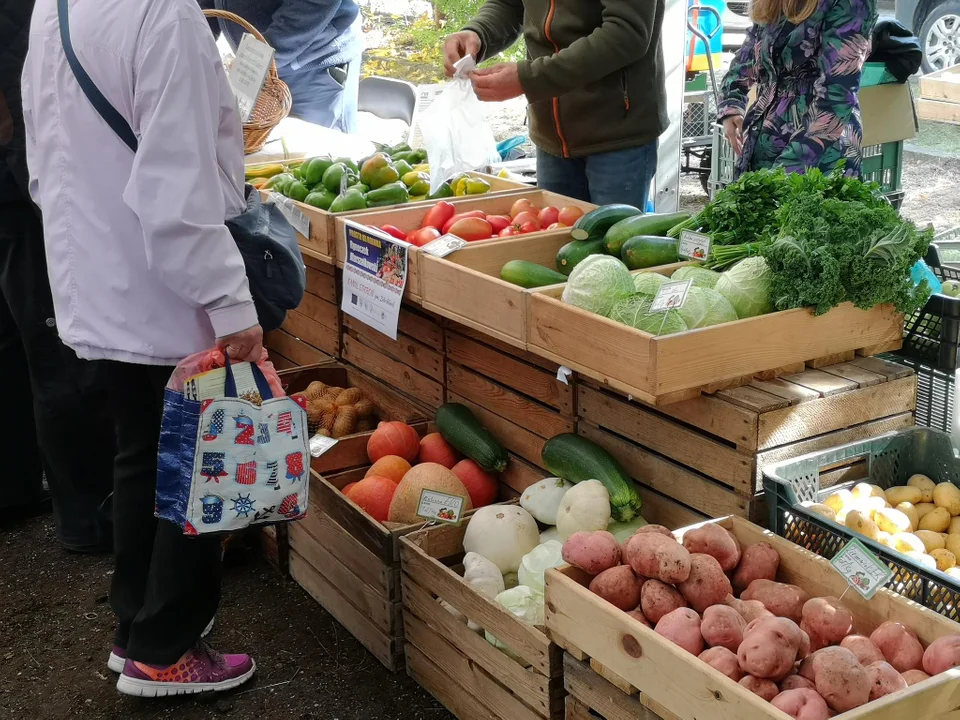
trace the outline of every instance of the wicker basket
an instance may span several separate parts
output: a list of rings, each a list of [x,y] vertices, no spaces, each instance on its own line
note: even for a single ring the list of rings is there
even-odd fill
[[[262,149],[272,131],[291,111],[293,102],[291,93],[287,85],[279,78],[275,62],[272,61],[261,92],[248,122],[243,124],[245,154],[255,153]],[[264,36],[248,22],[234,13],[218,10],[204,10],[204,15],[209,18],[224,19],[238,24],[262,42],[266,42]]]

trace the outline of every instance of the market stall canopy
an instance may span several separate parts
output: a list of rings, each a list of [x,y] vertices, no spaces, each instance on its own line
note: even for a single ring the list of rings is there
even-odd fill
[[[301,120],[288,117],[279,124],[270,135],[263,149],[259,152],[246,156],[245,164],[265,162],[308,156],[327,155],[335,157],[349,157],[356,160],[372,155],[376,150],[373,143],[363,138]]]

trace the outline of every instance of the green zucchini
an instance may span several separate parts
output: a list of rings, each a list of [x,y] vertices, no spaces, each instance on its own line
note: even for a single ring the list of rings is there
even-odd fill
[[[621,258],[628,269],[633,270],[654,267],[678,262],[678,241],[671,238],[641,235],[629,238],[622,246]]]
[[[506,263],[501,270],[499,277],[503,280],[525,288],[534,288],[566,282],[566,276],[544,266],[533,262],[522,260],[513,260]]]
[[[485,471],[501,472],[506,468],[508,457],[506,450],[499,443],[480,423],[467,406],[456,403],[446,403],[436,411],[435,423],[441,436],[457,450],[468,458],[474,461]]]
[[[641,210],[633,206],[625,204],[608,204],[600,207],[583,215],[576,221],[571,230],[571,237],[576,240],[585,240],[593,236],[601,236],[616,223],[626,218],[642,214]]]
[[[623,245],[628,239],[637,236],[664,236],[671,229],[684,220],[689,218],[689,213],[670,213],[668,214],[651,214],[632,217],[622,220],[608,229],[605,234],[606,252],[620,258]]]
[[[595,443],[576,434],[567,433],[556,436],[545,443],[542,452],[542,459],[546,468],[554,475],[572,483],[593,479],[600,481],[608,489],[613,519],[619,522],[627,522],[638,515],[642,507],[642,501],[632,481],[620,465],[606,450]]]
[[[605,253],[604,239],[601,237],[596,239],[584,240],[575,240],[563,246],[558,252],[556,259],[557,268],[563,275],[569,275],[573,268],[587,256],[595,254],[601,254]]]

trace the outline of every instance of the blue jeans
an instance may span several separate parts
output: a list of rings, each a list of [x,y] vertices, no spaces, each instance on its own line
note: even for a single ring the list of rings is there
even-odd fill
[[[537,175],[538,187],[548,191],[600,205],[615,203],[626,203],[645,211],[651,183],[656,171],[657,159],[657,142],[642,146],[577,158],[560,158],[537,148]]]
[[[296,70],[289,68],[281,68],[280,77],[289,86],[293,99],[292,116],[315,124],[349,133],[357,133],[359,129],[357,115],[361,57],[359,52],[346,67],[346,80],[342,83],[331,74],[331,68],[321,68],[314,66],[303,67]]]

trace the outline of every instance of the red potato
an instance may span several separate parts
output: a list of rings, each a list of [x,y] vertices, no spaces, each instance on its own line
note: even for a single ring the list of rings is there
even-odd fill
[[[639,605],[641,583],[629,566],[617,566],[604,571],[594,577],[589,586],[589,590],[620,609],[626,611],[632,610]]]
[[[640,608],[638,608],[628,612],[627,614],[647,627],[653,627],[653,625],[650,621],[644,614]]]
[[[852,651],[862,665],[867,666],[875,662],[883,661],[884,657],[882,653],[872,641],[868,637],[860,635],[849,635],[840,642],[840,647],[847,649]]]
[[[659,634],[693,655],[699,656],[704,649],[704,645],[700,630],[700,617],[691,608],[679,608],[662,617],[655,627],[655,632]]]
[[[885,659],[900,673],[913,669],[921,669],[923,665],[924,650],[913,631],[900,623],[891,621],[883,622],[871,635],[870,639],[882,653]]]
[[[715,647],[723,647],[735,653],[742,642],[746,622],[738,612],[732,608],[725,605],[713,605],[704,611],[701,626],[701,633],[708,646]]]
[[[724,600],[724,604],[731,607],[737,611],[744,619],[748,624],[759,617],[770,616],[774,616],[763,605],[762,603],[756,600],[748,601],[739,600],[732,595],[728,595]]]
[[[924,652],[922,659],[923,670],[930,675],[936,675],[952,668],[960,666],[960,635],[940,637],[933,641]]]
[[[886,661],[877,661],[865,667],[870,683],[870,691],[869,700],[872,701],[889,694],[908,687],[906,680]]]
[[[809,635],[812,649],[816,650],[826,646],[838,644],[853,630],[853,615],[846,607],[841,604],[838,598],[829,596],[810,599],[803,606],[800,627]]]
[[[655,625],[662,617],[679,608],[687,607],[687,604],[680,592],[672,586],[655,579],[650,579],[644,583],[641,592],[641,607],[643,614]]]
[[[757,678],[751,675],[745,675],[739,682],[739,684],[770,703],[780,692],[776,684],[772,681],[768,679]]]
[[[649,533],[660,534],[670,538],[674,538],[673,532],[664,526],[656,524],[649,524],[638,529],[633,535]]]
[[[736,654],[724,647],[719,646],[709,648],[699,655],[699,659],[706,663],[712,667],[736,682],[738,683],[743,676],[743,672],[740,668]]]
[[[908,687],[912,686],[930,678],[931,676],[920,670],[908,670],[902,674],[902,677],[907,684]]]
[[[611,533],[604,531],[589,532],[585,531],[579,531],[567,538],[562,547],[562,556],[564,561],[592,575],[597,575],[604,571],[617,566],[620,562],[620,546],[616,539]]]
[[[700,553],[689,555],[690,561],[688,576],[685,580],[679,581],[678,588],[691,607],[699,613],[705,612],[710,606],[722,604],[725,597],[731,593],[732,589],[729,579],[724,573],[718,561],[710,555]]]
[[[827,703],[814,689],[803,688],[785,690],[770,701],[772,705],[796,720],[828,720],[831,716]]]
[[[797,625],[787,618],[761,618],[749,624],[744,631],[743,640],[738,649],[738,658],[741,668],[747,673],[756,677],[778,681],[790,674],[794,667],[802,642],[802,633]]]
[[[775,580],[780,560],[779,555],[771,544],[764,542],[760,542],[746,547],[742,551],[739,563],[732,577],[733,586],[738,595],[744,591],[753,581],[758,579]]]
[[[629,540],[624,551],[625,556],[630,559],[630,565],[638,575],[659,579],[664,583],[673,584],[686,580],[690,573],[690,553],[675,540],[657,533],[637,533]]]
[[[802,610],[804,605],[810,598],[806,592],[797,586],[764,579],[755,579],[741,595],[741,600],[759,600],[767,610],[779,617],[786,617],[799,624],[802,619]]]
[[[782,680],[779,685],[781,692],[796,689],[808,689],[815,690],[815,684],[810,680],[798,674],[791,674]]]
[[[713,556],[719,563],[724,573],[735,569],[740,559],[740,550],[736,541],[732,534],[721,526],[714,523],[709,523],[687,532],[683,536],[683,546],[692,554],[701,553]]]
[[[842,713],[865,704],[870,699],[871,683],[866,670],[857,660],[855,655],[850,651],[839,647],[827,647],[814,654],[812,665],[817,692],[822,696],[832,710]],[[803,664],[800,672],[803,676]]]

